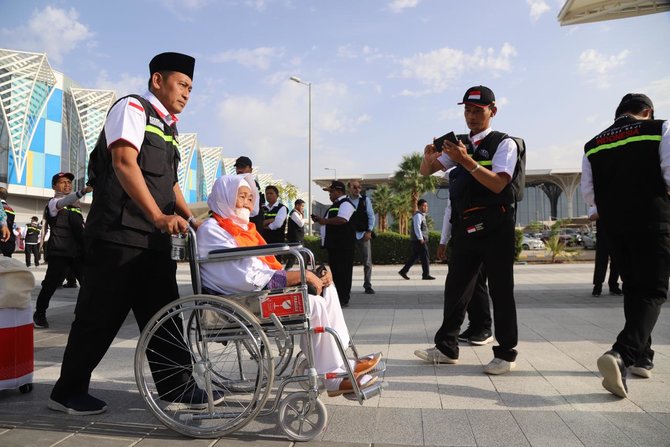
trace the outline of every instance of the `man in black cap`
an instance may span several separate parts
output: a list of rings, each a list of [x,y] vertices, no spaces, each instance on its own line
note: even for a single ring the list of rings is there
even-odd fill
[[[265,217],[264,212],[265,196],[257,180],[254,179],[257,189],[258,187],[259,203],[258,209],[252,210],[250,217],[250,222],[254,223],[258,232],[262,232],[264,225],[264,221]],[[239,156],[234,165],[237,175],[252,173],[252,162],[250,158],[245,156]]]
[[[68,271],[72,271],[81,284],[83,271],[84,240],[83,242],[84,221],[80,205],[78,200],[93,189],[89,185],[78,191],[72,192],[73,173],[61,172],[52,176],[52,187],[55,192],[54,198],[50,199],[45,209],[44,215],[49,229],[50,235],[47,242],[48,266],[36,304],[33,319],[35,328],[48,328],[49,324],[45,314],[51,298],[56,289],[62,284],[67,275]]]
[[[595,206],[599,217],[598,239],[606,238],[613,261],[617,265],[623,284],[625,325],[611,349],[602,355],[596,363],[603,377],[602,387],[620,397],[628,397],[626,380],[627,372],[646,378],[651,376],[654,352],[651,348],[651,335],[659,315],[662,304],[666,301],[670,276],[670,155],[670,127],[668,121],[654,119],[653,102],[645,94],[631,93],[624,96],[616,110],[614,123],[585,144],[582,165],[581,189],[585,203]]]
[[[323,217],[312,215],[314,221],[320,224],[321,240],[322,247],[326,248],[328,255],[328,261],[342,307],[347,307],[349,303],[352,283],[353,261],[355,242],[355,229],[349,220],[356,209],[347,197],[344,183],[335,180],[323,191],[328,191],[332,204]]]
[[[88,394],[91,374],[102,358],[132,309],[140,331],[160,308],[178,298],[175,261],[171,259],[170,235],[185,232],[189,224],[197,226],[178,185],[177,171],[180,158],[176,127],[177,115],[182,112],[190,97],[195,60],[190,56],[178,53],[162,53],[151,59],[148,89],[142,96],[132,95],[122,98],[111,108],[100,136],[89,162],[89,182],[96,186],[85,232],[87,240],[86,265],[70,334],[64,356],[60,377],[54,387],[48,404],[51,409],[77,415],[97,414],[106,411],[106,403]],[[190,376],[191,360],[189,352],[157,339],[172,337],[179,338],[181,334],[167,334],[153,338],[151,351],[183,365],[185,370],[179,374],[153,370],[162,400],[188,404],[201,404],[208,398]]]
[[[475,282],[483,265],[487,273],[494,312],[495,336],[499,344],[493,347],[494,359],[483,368],[486,374],[504,374],[514,369],[517,353],[518,331],[514,292],[513,269],[515,253],[514,208],[517,200],[513,182],[522,170],[517,143],[506,134],[491,130],[490,122],[497,112],[494,93],[491,89],[482,85],[468,88],[460,104],[464,104],[464,118],[471,133],[458,136],[457,144],[448,140],[440,148],[430,144],[426,146],[420,170],[423,175],[429,175],[440,170],[448,171],[453,245],[445,287],[443,321],[434,338],[435,347],[415,351],[416,356],[428,362],[454,364],[458,362],[459,353],[458,340],[460,327],[464,320],[471,293],[467,293]]]

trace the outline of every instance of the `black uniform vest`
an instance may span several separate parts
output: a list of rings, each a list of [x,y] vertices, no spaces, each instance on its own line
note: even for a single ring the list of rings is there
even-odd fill
[[[89,182],[94,185],[92,205],[87,218],[86,233],[88,237],[136,247],[164,250],[170,250],[170,236],[159,231],[139,207],[125,192],[119,182],[113,169],[111,155],[103,130],[91,155],[89,163]],[[159,116],[149,101],[140,96],[130,95],[142,104],[147,118],[143,142],[137,160],[144,179],[151,195],[162,212],[168,216],[175,213],[175,196],[173,188],[178,179],[177,172],[180,159],[176,129],[167,125]]]
[[[15,213],[13,209],[3,200],[2,205],[7,217],[7,228],[9,229],[10,235],[9,239],[5,242],[6,244],[15,243],[15,235],[13,230],[15,219]]]
[[[670,203],[660,165],[659,148],[662,136],[663,120],[640,120],[627,116],[622,116],[611,126],[585,144],[585,153],[590,163],[593,176],[593,184],[596,204],[602,225],[608,231],[618,232],[634,230],[639,231],[670,231]]]
[[[423,219],[421,219],[421,224],[419,230],[421,233],[424,240],[428,240],[429,235],[425,217],[425,214]],[[418,241],[418,239],[416,235],[416,230],[414,227],[414,219],[412,219],[412,222],[410,234],[410,240],[414,241]],[[414,215],[419,214],[424,214],[419,211],[416,211]]]
[[[48,253],[49,256],[77,257],[82,254],[83,244],[84,221],[80,207],[67,206],[58,211],[57,216],[51,216],[47,206],[45,213],[50,235],[47,243]]]
[[[350,220],[354,226],[355,230],[359,232],[372,231],[372,228],[368,228],[367,201],[366,195],[360,195],[356,209],[352,216]]]
[[[39,224],[35,224],[29,223],[27,225],[25,238],[24,239],[26,244],[37,244],[39,240],[39,236],[41,232],[41,227]]]
[[[286,225],[287,223],[285,218],[281,227],[273,230],[268,228],[263,228],[263,236],[267,243],[280,243],[284,242],[285,238]],[[284,204],[278,203],[269,210],[265,211],[264,215],[264,219],[275,219],[280,209],[286,208]]]
[[[498,205],[512,205],[515,201],[511,182],[498,194],[494,193],[489,189],[480,183],[460,164],[449,172],[449,195],[452,202],[452,209],[455,213],[459,213],[466,209],[474,207],[484,207]],[[492,169],[492,160],[499,146],[491,143],[498,140],[500,132],[492,131],[482,140],[474,151],[471,145],[468,145],[468,152],[474,160],[478,162],[482,168]],[[468,141],[468,135],[459,135],[458,138],[462,141]]]
[[[299,212],[294,209],[290,213],[287,218],[288,223],[287,224],[287,238],[288,242],[303,242],[305,233],[305,226],[300,227],[291,219],[291,215]]]
[[[341,225],[326,225],[325,234],[325,240],[324,247],[328,249],[336,249],[339,247],[353,246],[355,242],[355,230],[350,220],[346,223]],[[326,211],[325,217],[330,218],[337,217],[339,211],[339,207],[344,203],[349,203],[353,208],[353,205],[348,198],[344,197],[343,199],[331,204],[330,208]]]
[[[257,215],[250,217],[250,222],[254,223],[256,227],[257,231],[261,232],[263,228],[264,214],[265,211],[264,208],[265,197],[257,180],[254,180],[256,186],[258,190],[259,202],[259,210]]]

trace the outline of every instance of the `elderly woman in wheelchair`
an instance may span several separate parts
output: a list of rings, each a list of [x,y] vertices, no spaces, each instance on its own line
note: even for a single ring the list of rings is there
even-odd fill
[[[249,219],[252,210],[258,206],[258,195],[252,175],[223,176],[216,180],[208,199],[211,215],[197,230],[198,253],[208,253],[216,249],[265,245],[265,242]],[[260,256],[215,263],[203,264],[200,268],[203,289],[224,295],[268,289],[275,289],[301,284],[301,271],[282,271],[281,264],[272,256]],[[309,294],[310,322],[311,327],[330,327],[336,332],[344,346],[349,346],[350,337],[330,271],[320,277],[307,269],[306,281],[315,294]],[[319,375],[345,372],[344,359],[332,335],[324,333],[310,336],[314,357],[314,365]],[[382,357],[378,354],[349,361],[361,390],[376,383],[377,377],[366,373],[373,371]],[[353,392],[352,383],[347,379],[337,377],[324,379],[327,394],[332,397]],[[307,349],[308,337],[302,335],[300,344],[304,353]]]

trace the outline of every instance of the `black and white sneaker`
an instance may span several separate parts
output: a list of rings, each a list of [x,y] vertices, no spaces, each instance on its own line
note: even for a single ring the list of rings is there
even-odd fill
[[[83,395],[76,396],[63,400],[59,400],[52,397],[49,400],[47,406],[52,410],[63,412],[67,414],[80,416],[101,414],[106,411],[107,403],[88,394]]]
[[[472,328],[468,327],[467,329],[458,335],[458,340],[464,342],[468,342],[470,337],[470,336],[474,334],[474,330]]]
[[[34,327],[37,328],[49,328],[49,324],[45,313],[43,312],[35,312],[33,316]]]
[[[473,345],[482,346],[492,342],[494,338],[490,329],[486,329],[473,334],[469,337],[468,341]]]
[[[627,369],[624,364],[623,360],[618,352],[612,350],[607,352],[597,359],[597,364],[598,368],[603,377],[602,386],[607,390],[618,397],[627,398],[627,385],[626,383]]]

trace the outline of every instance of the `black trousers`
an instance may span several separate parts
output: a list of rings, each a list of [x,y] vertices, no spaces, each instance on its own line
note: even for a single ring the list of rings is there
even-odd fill
[[[625,324],[612,348],[621,355],[626,366],[632,365],[639,359],[647,358],[652,361],[654,352],[651,348],[651,335],[661,310],[661,306],[667,299],[668,283],[670,276],[670,234],[641,231],[637,230],[618,234],[606,233],[612,256],[619,269],[623,283]]]
[[[8,241],[0,242],[0,251],[4,257],[11,257],[14,252],[16,247],[14,239],[10,241]],[[12,231],[11,227],[10,229],[9,228],[10,232]]]
[[[328,254],[328,260],[334,282],[339,298],[341,304],[349,304],[352,283],[354,248],[354,240],[350,244],[343,244],[340,246],[332,248],[327,248]]]
[[[107,351],[131,309],[141,331],[149,320],[162,306],[178,298],[178,290],[176,280],[176,263],[170,259],[169,253],[126,246],[94,240],[87,251],[84,276],[75,310],[75,314],[64,355],[60,377],[52,390],[52,398],[65,401],[70,397],[87,393],[91,375]],[[154,335],[150,347],[154,355],[149,358],[152,365],[179,362],[183,367],[181,371],[165,371],[166,367],[151,369],[160,394],[172,393],[188,381],[192,370],[190,353],[186,347],[170,341],[182,339],[182,321],[175,321],[171,333]],[[171,360],[159,362],[159,358]]]
[[[425,277],[430,275],[429,259],[428,246],[427,242],[423,244],[417,240],[411,240],[410,242],[412,250],[412,254],[406,262],[401,271],[407,273],[414,264],[419,258],[422,266],[422,276]]]
[[[25,244],[25,256],[26,266],[29,267],[31,266],[31,254],[34,259],[35,266],[39,266],[40,256],[40,251],[39,244]]]
[[[471,298],[467,308],[468,324],[468,328],[472,329],[475,333],[486,330],[491,330],[492,326],[492,320],[486,274],[483,266],[479,272],[476,280],[471,290],[466,291],[466,294],[471,294]]]
[[[615,263],[612,260],[610,254],[610,247],[603,229],[599,228],[596,241],[596,248],[595,263],[593,279],[593,284],[597,286],[602,285],[605,279],[609,262],[610,275],[609,273],[608,285],[610,289],[615,289],[618,287],[619,273]]]
[[[446,355],[452,358],[459,358],[458,336],[472,295],[467,292],[469,288],[474,288],[479,276],[480,270],[483,266],[488,277],[489,290],[493,306],[493,315],[495,327],[495,336],[499,345],[493,347],[494,356],[509,361],[515,361],[517,354],[515,348],[518,342],[517,317],[513,290],[514,286],[513,274],[514,254],[514,219],[509,211],[501,217],[501,223],[490,229],[488,235],[472,237],[467,235],[465,230],[456,220],[452,230],[453,249],[445,285],[445,296],[442,325],[435,334],[434,340],[437,348]]]
[[[48,309],[50,300],[57,288],[62,285],[69,271],[73,272],[81,284],[83,275],[83,262],[81,258],[77,257],[67,257],[50,255],[47,269],[44,280],[42,282],[42,288],[38,296],[36,304],[36,313],[43,313]]]

